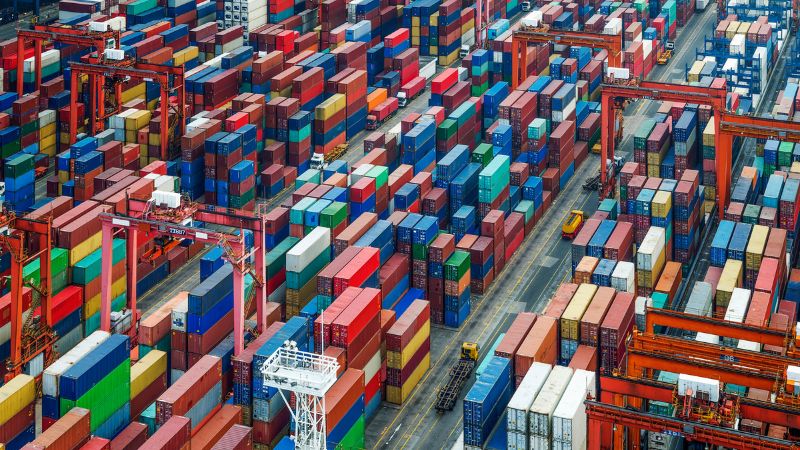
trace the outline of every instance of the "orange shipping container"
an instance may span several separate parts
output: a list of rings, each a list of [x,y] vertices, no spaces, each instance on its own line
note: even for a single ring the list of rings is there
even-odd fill
[[[371,111],[387,99],[387,90],[384,88],[377,88],[372,92],[367,95],[368,110]]]
[[[508,329],[500,343],[495,350],[495,355],[498,356],[508,358],[513,360],[516,353],[525,338],[538,317],[533,313],[524,312],[519,313]]]
[[[598,349],[595,347],[584,345],[579,345],[568,366],[574,370],[584,370],[592,372],[596,372],[598,369]]]
[[[72,409],[40,435],[32,442],[24,446],[22,450],[71,450],[76,448],[89,438],[90,430],[90,411],[86,409],[77,407]]]
[[[608,287],[599,287],[587,309],[580,321],[580,344],[593,347],[599,347],[599,342],[600,326],[615,296],[615,290]]]
[[[673,261],[667,262],[655,288],[655,292],[661,292],[667,294],[669,299],[669,304],[671,304],[677,291],[682,279],[681,263]]]
[[[584,256],[579,262],[576,268],[574,273],[573,282],[577,284],[586,283],[591,283],[591,277],[593,272],[599,263],[599,259],[594,257]]]
[[[520,346],[515,357],[515,374],[519,377],[523,377],[534,362],[540,362],[550,364],[555,364],[557,359],[558,350],[557,341],[558,320],[550,317],[541,316],[536,321]]]
[[[241,407],[227,404],[222,406],[191,438],[191,448],[194,450],[210,450],[225,434],[233,425],[240,423],[242,414]]]

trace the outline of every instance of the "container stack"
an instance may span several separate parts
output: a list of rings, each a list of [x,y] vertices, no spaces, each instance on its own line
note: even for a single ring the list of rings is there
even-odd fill
[[[400,405],[404,403],[414,388],[428,369],[430,365],[430,326],[431,310],[428,301],[414,300],[411,304],[388,331],[386,336],[387,362],[386,398],[388,402]]]
[[[501,418],[514,392],[514,384],[512,380],[512,366],[509,359],[496,356],[490,356],[490,361],[467,394],[464,400],[463,416],[464,428],[464,444],[472,446],[483,446],[488,439],[493,429]]]
[[[365,420],[364,416],[365,404],[365,388],[364,371],[356,369],[348,368],[325,395],[326,409],[326,424],[328,428],[328,434],[327,439],[331,444],[345,448],[364,448],[364,438]]]
[[[130,368],[130,418],[136,418],[166,390],[168,386],[168,354],[162,351],[156,350],[151,350],[135,364]]]
[[[102,250],[98,248],[72,265],[72,284],[81,287],[85,301],[83,310],[84,316],[84,331],[87,336],[100,327],[100,309]],[[125,240],[121,239],[115,239],[112,245],[112,283],[111,288],[112,310],[119,311],[125,306],[127,277],[126,272],[126,255],[127,251]],[[73,228],[64,226],[63,230],[69,230]],[[67,247],[67,243],[61,244]]]
[[[532,406],[534,401],[544,385],[553,367],[547,364],[535,362],[522,380],[508,403],[506,428],[508,444],[508,448],[527,448],[529,444],[529,411]]]
[[[700,232],[700,225],[702,220],[703,194],[699,187],[700,177],[699,171],[686,169],[677,185],[673,197],[674,249],[674,260],[683,263],[684,270],[688,270],[689,263],[699,244]]]
[[[452,327],[459,327],[465,321],[469,314],[470,310],[470,302],[471,292],[470,285],[471,281],[470,266],[470,254],[462,250],[456,250],[447,260],[444,266],[444,325]]]
[[[90,429],[95,435],[109,439],[113,437],[126,426],[130,420],[130,394],[131,368],[129,356],[130,344],[128,337],[123,335],[112,335],[85,354],[71,367],[62,373],[58,379],[59,409],[60,418],[64,416],[75,407],[85,408],[92,411]]]
[[[555,127],[550,135],[549,150],[549,165],[557,169],[558,183],[551,186],[545,186],[545,189],[559,191],[561,187],[565,186],[574,172],[574,154],[573,150],[575,143],[575,122],[571,120],[565,120]]]
[[[32,435],[30,440],[23,442],[19,442],[19,448],[60,448],[62,445],[67,448],[78,448],[86,442],[92,433],[91,429],[90,410],[83,408],[77,407],[65,413],[65,415],[50,427],[34,439]]]
[[[0,416],[0,440],[6,443],[8,448],[20,448],[35,438],[35,422],[36,384],[34,378],[20,373],[0,388],[1,409]]]
[[[454,253],[456,240],[454,235],[442,233],[431,243],[429,251],[428,270],[428,288],[427,297],[430,302],[431,316],[431,320],[435,323],[440,325],[445,323],[445,311],[446,307],[445,300],[445,264]]]
[[[587,310],[595,297],[603,298],[607,295],[600,290],[604,291],[609,288],[599,288],[596,285],[583,283],[578,288],[560,319],[560,349],[559,362],[563,365],[568,365],[578,346],[581,340],[581,320]]]
[[[190,429],[197,429],[222,401],[222,394],[221,377],[222,371],[222,361],[215,356],[205,355],[162,394],[158,398],[156,402],[156,422],[158,426],[163,427],[175,416],[183,416],[190,419]]]
[[[637,252],[636,259],[637,294],[641,296],[647,296],[652,293],[664,267],[666,262],[665,229],[658,227],[650,227],[641,244]]]
[[[286,263],[286,314],[288,318],[298,314],[301,309],[313,298],[317,289],[316,276],[324,266],[331,261],[330,249],[331,245],[330,229],[323,227],[316,227],[286,253],[285,259]]]
[[[697,161],[697,142],[698,116],[696,112],[686,110],[681,114],[679,119],[673,128],[673,134],[675,154],[675,179],[680,179],[686,169],[695,168]]]
[[[478,180],[478,217],[482,219],[492,210],[499,209],[508,210],[508,200],[510,176],[510,157],[503,155],[498,155],[480,172]]]
[[[215,347],[232,331],[233,321],[233,267],[229,264],[225,264],[202,281],[189,292],[187,299],[186,347],[173,346],[173,363],[180,359],[179,365],[173,364],[174,369],[187,370]],[[183,344],[182,340],[173,339],[173,344]],[[186,364],[182,363],[185,356]]]

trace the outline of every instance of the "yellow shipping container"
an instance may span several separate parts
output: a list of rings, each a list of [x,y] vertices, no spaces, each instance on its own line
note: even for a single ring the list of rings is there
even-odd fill
[[[722,272],[717,286],[716,299],[716,303],[717,307],[727,307],[734,289],[742,286],[743,270],[743,265],[741,260],[729,259],[726,262]]]
[[[58,179],[61,184],[68,182],[70,179],[70,175],[68,171],[57,171]]]
[[[157,379],[166,373],[167,367],[167,353],[157,350],[152,350],[131,367],[130,398],[134,399]]]
[[[459,50],[457,49],[450,54],[448,55],[440,55],[438,59],[438,64],[444,66],[448,66],[453,63],[457,59]]]
[[[148,133],[148,145],[156,146],[160,146],[161,142],[161,137],[159,133]]]
[[[412,35],[411,40],[412,46],[417,46],[417,48],[420,44],[420,39],[418,35]]]
[[[703,145],[713,147],[715,144],[715,120],[714,116],[712,116],[703,131],[702,142]]]
[[[44,138],[40,139],[40,152],[46,154],[50,156],[55,156],[56,152],[56,138],[55,133],[54,135],[48,136]]]
[[[430,366],[430,354],[427,354],[412,373],[408,380],[404,382],[402,387],[392,386],[387,385],[387,402],[399,405],[403,404]]]
[[[474,19],[470,19],[469,21],[462,25],[461,30],[462,28],[462,35],[466,33],[471,29],[475,29],[475,24]]]
[[[376,88],[375,90],[367,95],[368,109],[370,111],[374,110],[375,108],[387,99],[387,90],[384,88]]]
[[[429,54],[432,55],[437,55],[438,53],[438,46],[429,46]]]
[[[653,276],[653,272],[645,270],[638,270],[637,268],[636,272],[637,286],[646,288],[655,289],[655,284],[658,280],[658,276]]]
[[[420,21],[420,17],[416,16],[412,16],[412,20],[411,22],[412,28],[419,28],[421,24]]]
[[[672,193],[665,191],[657,191],[653,198],[651,205],[651,215],[655,217],[666,218],[671,210],[672,206]]]
[[[136,132],[140,129],[146,127],[151,119],[152,115],[150,111],[142,110],[138,110],[131,113],[125,118],[125,130],[130,131]]]
[[[36,398],[36,385],[34,377],[23,374],[15,376],[11,381],[0,387],[0,424],[4,424],[10,420],[18,413],[30,405]]]
[[[132,100],[140,98],[145,98],[146,86],[144,82],[123,91],[122,92],[121,99],[122,103],[126,103]]]
[[[659,153],[652,152],[648,152],[647,154],[646,152],[647,158],[647,164],[650,165],[655,165],[657,166],[661,164],[662,160],[662,155]]]
[[[739,23],[738,21],[734,21],[730,22],[727,29],[726,30],[726,38],[728,39],[732,39],[738,31]]]
[[[756,270],[760,268],[762,257],[766,244],[769,233],[769,228],[762,225],[754,225],[752,229],[746,249],[745,258],[745,269]]]
[[[689,82],[698,82],[699,80],[700,74],[705,64],[703,60],[698,60],[693,63],[688,73],[688,77],[687,78]]]
[[[45,137],[55,136],[56,132],[56,123],[51,123],[46,125],[45,125],[40,128],[39,131],[40,140]]]
[[[86,320],[95,314],[100,310],[101,304],[101,294],[98,294],[87,300],[85,300],[83,309],[84,315],[84,320]]]
[[[583,283],[579,286],[570,302],[562,315],[560,320],[561,336],[564,339],[579,340],[579,336],[580,320],[591,302],[598,288],[596,285]]]
[[[397,369],[402,369],[411,359],[424,342],[430,338],[430,323],[428,320],[414,336],[407,346],[400,352],[392,351],[387,351],[387,367]]]
[[[751,22],[740,22],[738,27],[737,34],[740,34],[747,35],[748,32],[751,25]]]
[[[69,265],[74,266],[79,261],[87,256],[92,252],[100,248],[102,241],[102,233],[99,232],[83,242],[72,248],[69,253]]]
[[[173,54],[174,65],[178,65],[183,64],[188,61],[198,58],[199,54],[198,47],[194,46],[190,46]]]
[[[332,117],[336,113],[347,107],[346,96],[342,94],[334,94],[316,107],[314,111],[314,118],[318,120],[326,120]]]
[[[430,16],[429,21],[429,25],[432,26],[438,26],[438,23],[439,13],[437,12]]]
[[[794,162],[793,162],[790,168],[790,172],[793,173],[800,173],[800,162],[796,161]]]
[[[127,277],[123,276],[113,282],[112,281],[111,292],[111,298],[113,299],[118,297],[127,291]]]
[[[648,164],[647,167],[647,173],[648,177],[659,177],[660,175],[660,165]]]

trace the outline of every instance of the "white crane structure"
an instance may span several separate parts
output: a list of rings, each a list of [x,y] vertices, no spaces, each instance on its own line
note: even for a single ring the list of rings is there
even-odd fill
[[[305,450],[326,450],[326,437],[327,433],[326,420],[325,394],[336,381],[339,364],[335,358],[298,349],[295,341],[286,341],[283,346],[274,352],[261,366],[261,372],[266,386],[277,389],[289,408],[296,425],[295,438],[295,448]],[[295,395],[295,404],[293,409],[287,394],[287,390]]]

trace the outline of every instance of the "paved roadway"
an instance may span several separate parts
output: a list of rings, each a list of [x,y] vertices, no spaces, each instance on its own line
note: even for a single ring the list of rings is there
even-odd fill
[[[513,259],[486,295],[473,298],[474,306],[472,314],[459,330],[432,328],[431,367],[404,405],[400,408],[384,404],[366,430],[366,443],[368,448],[458,448],[463,441],[460,403],[450,414],[438,415],[433,408],[437,387],[445,381],[450,367],[458,358],[458,349],[462,341],[477,341],[482,348],[488,348],[498,335],[506,330],[519,311],[542,311],[558,286],[569,277],[571,270],[570,243],[560,238],[560,226],[571,209],[582,209],[591,215],[597,207],[597,194],[583,191],[582,186],[585,179],[598,172],[599,160],[597,156],[590,155],[563,192],[559,195],[549,211],[523,244]],[[683,82],[686,65],[695,59],[695,43],[701,42],[704,34],[709,33],[716,18],[716,7],[711,7],[703,14],[694,16],[677,38],[677,52],[668,65],[655,67],[649,79],[671,82]],[[620,147],[623,154],[629,154],[632,147],[632,132],[644,118],[651,117],[658,108],[657,102],[641,101],[630,106],[626,112],[625,125],[629,132]]]

